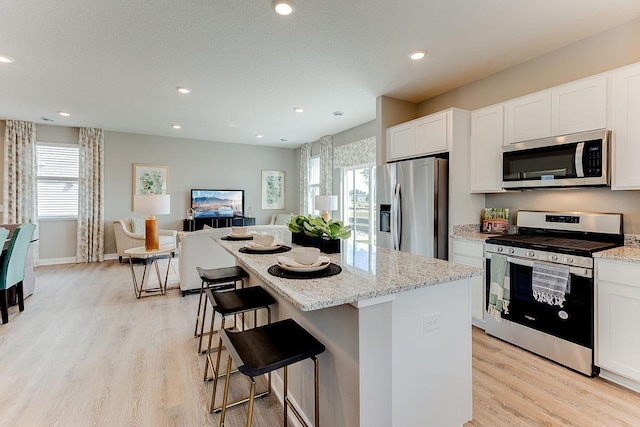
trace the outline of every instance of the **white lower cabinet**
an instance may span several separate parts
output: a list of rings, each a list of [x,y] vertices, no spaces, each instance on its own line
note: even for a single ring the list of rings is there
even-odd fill
[[[611,372],[636,382],[640,382],[640,264],[620,261],[596,259],[596,365]]]
[[[453,239],[453,262],[480,268],[484,268],[484,243],[476,241],[468,240]],[[483,276],[478,276],[470,278],[471,286],[471,299],[472,307],[471,314],[473,324],[484,328],[485,296],[484,273]]]

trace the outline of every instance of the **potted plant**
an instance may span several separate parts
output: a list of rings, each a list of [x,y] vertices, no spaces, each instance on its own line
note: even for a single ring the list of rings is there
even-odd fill
[[[304,246],[309,246],[318,247],[322,252],[329,253],[340,253],[340,239],[348,239],[351,235],[351,226],[345,226],[342,221],[334,220],[325,221],[322,217],[318,217],[299,215],[292,218],[287,224],[288,228],[292,233],[292,242]]]

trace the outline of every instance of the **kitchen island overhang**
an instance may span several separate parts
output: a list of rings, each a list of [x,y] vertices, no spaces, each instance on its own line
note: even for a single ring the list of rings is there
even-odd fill
[[[276,264],[278,255],[242,253],[238,251],[245,242],[220,241],[225,232],[221,230],[214,238],[250,275],[249,286],[261,285],[279,301],[273,308],[273,319],[293,318],[323,343],[328,348],[320,357],[320,425],[376,427],[416,425],[452,426],[461,425],[472,419],[471,364],[471,319],[469,278],[482,274],[482,270],[475,268],[387,249],[343,243],[342,253],[330,255],[331,261],[342,267],[342,273],[332,277],[306,280],[284,279],[270,275],[267,271],[270,266]],[[313,397],[312,366],[303,363],[289,368],[289,395],[304,414],[313,414]],[[282,401],[282,386],[281,373],[273,376],[274,388]]]

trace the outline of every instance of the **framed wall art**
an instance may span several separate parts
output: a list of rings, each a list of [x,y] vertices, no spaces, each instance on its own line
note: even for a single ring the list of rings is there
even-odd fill
[[[285,171],[266,170],[262,170],[261,181],[261,197],[262,201],[261,205],[262,209],[285,209]]]
[[[168,188],[169,166],[165,165],[142,164],[134,163],[132,177],[133,177],[132,188],[132,210],[133,208],[133,196],[137,194],[167,194]]]

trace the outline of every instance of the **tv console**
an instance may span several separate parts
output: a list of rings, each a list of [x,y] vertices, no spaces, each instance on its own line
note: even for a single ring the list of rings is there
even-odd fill
[[[255,218],[251,217],[219,217],[215,218],[206,218],[184,219],[183,224],[183,231],[194,231],[203,229],[205,224],[213,228],[219,228],[235,226],[250,226],[255,225]]]

